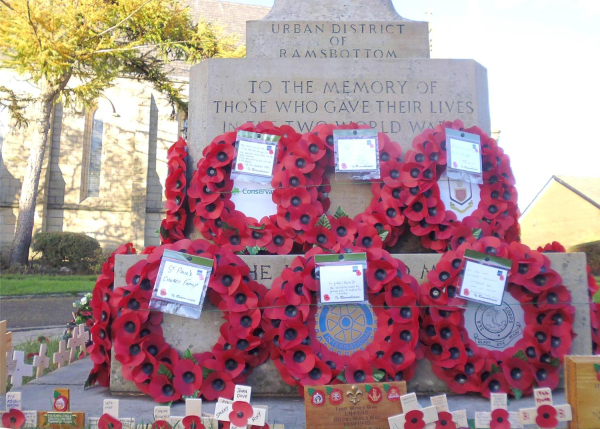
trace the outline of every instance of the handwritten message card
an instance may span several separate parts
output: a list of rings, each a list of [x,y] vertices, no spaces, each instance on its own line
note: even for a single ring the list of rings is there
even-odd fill
[[[360,302],[365,301],[364,278],[364,270],[362,265],[330,265],[320,267],[320,289],[321,303],[326,304],[337,303]]]
[[[208,272],[206,269],[190,264],[185,264],[179,261],[164,260],[164,264],[161,268],[160,276],[157,282],[158,286],[158,294],[163,298],[188,304],[199,305],[203,294]]]
[[[253,175],[264,177],[272,177],[275,156],[275,152],[277,147],[277,143],[269,142],[256,142],[240,139],[237,151],[237,157],[233,167],[233,171],[238,174]]]
[[[342,172],[371,171],[375,171],[379,168],[377,162],[378,156],[376,142],[374,138],[358,138],[354,139],[346,138],[338,141],[337,149],[338,171]]]
[[[471,173],[482,173],[482,161],[480,144],[478,143],[451,138],[449,139],[450,149],[450,166],[454,169],[464,171]]]
[[[467,260],[465,267],[465,271],[459,294],[462,298],[493,305],[502,305],[503,296],[508,279],[508,274],[512,265],[512,261],[476,252],[469,250],[465,250],[465,257]]]

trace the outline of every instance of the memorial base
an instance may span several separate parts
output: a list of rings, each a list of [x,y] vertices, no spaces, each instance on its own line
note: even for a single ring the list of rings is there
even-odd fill
[[[586,265],[585,253],[547,254],[552,263],[552,267],[561,275],[564,284],[570,290],[573,304],[577,307],[573,327],[576,334],[571,351],[571,355],[592,355],[592,347]],[[219,338],[219,328],[223,322],[221,312],[206,299],[200,320],[196,320],[165,314],[162,326],[166,341],[181,353],[187,349],[197,353],[209,351]],[[273,362],[269,361],[254,369],[246,384],[253,386],[253,396],[289,396],[298,394],[297,388],[288,385],[282,380]],[[249,265],[253,279],[270,289],[272,283],[293,260],[297,255],[285,256],[242,256],[243,260]],[[446,384],[437,378],[432,372],[430,363],[423,358],[418,364],[413,380],[408,382],[408,391],[425,394],[450,392]],[[398,254],[393,256],[406,264],[412,276],[420,283],[427,281],[427,273],[432,270],[441,258],[441,254]],[[112,394],[138,394],[139,392],[134,383],[125,380],[122,376],[120,363],[113,358],[111,367],[110,388]],[[117,255],[115,266],[115,287],[125,287],[125,276],[127,269],[147,255]]]

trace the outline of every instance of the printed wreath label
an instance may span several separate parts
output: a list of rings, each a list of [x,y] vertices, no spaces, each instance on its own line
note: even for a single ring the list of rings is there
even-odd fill
[[[519,243],[513,241],[510,245],[494,237],[484,237],[473,243],[464,243],[456,250],[446,252],[434,270],[428,273],[428,281],[421,285],[419,297],[421,308],[421,342],[425,347],[425,356],[431,361],[433,372],[457,393],[477,392],[489,398],[490,393],[508,392],[518,398],[525,394],[531,394],[535,386],[555,388],[559,381],[559,366],[571,347],[574,335],[572,328],[575,309],[571,304],[571,296],[557,272],[551,268],[550,260],[546,256]],[[468,249],[513,260],[507,291],[519,304],[524,314],[523,336],[513,344],[513,339],[504,343],[510,347],[501,349],[484,347],[485,341],[476,342],[465,327],[465,314],[467,302],[459,298],[457,292],[464,269],[464,252]],[[499,317],[494,321],[491,314],[492,329],[499,329],[498,333],[504,333],[504,322],[509,323],[508,318]],[[502,312],[504,306],[493,309]]]
[[[119,289],[114,293],[121,298],[117,305],[119,316],[113,321],[112,330],[115,358],[123,365],[122,372],[125,379],[133,381],[141,392],[151,395],[158,402],[169,402],[192,397],[202,397],[210,401],[219,397],[232,398],[235,384],[244,382],[256,366],[268,359],[268,342],[263,339],[264,333],[260,326],[266,288],[249,278],[250,268],[230,250],[213,244],[205,240],[181,240],[174,244],[157,247],[148,256],[146,260],[139,261],[128,270],[126,276],[127,286]],[[219,328],[221,336],[210,352],[192,354],[188,349],[181,355],[165,341],[161,327],[162,313],[147,311],[162,255],[165,249],[199,255],[214,260],[213,272],[209,285],[208,297],[223,313],[224,324]]]
[[[336,305],[316,307],[317,281],[315,277],[314,255],[326,252],[318,246],[303,255],[296,258],[274,282],[266,297],[267,306],[263,323],[266,338],[272,341],[271,356],[285,383],[298,386],[302,395],[302,386],[332,384],[341,382],[356,383],[409,380],[413,377],[417,359],[422,355],[418,347],[418,313],[416,309],[418,283],[407,272],[405,265],[381,249],[377,258],[369,252],[367,275],[369,304]],[[343,253],[364,252],[362,247],[346,248]]]

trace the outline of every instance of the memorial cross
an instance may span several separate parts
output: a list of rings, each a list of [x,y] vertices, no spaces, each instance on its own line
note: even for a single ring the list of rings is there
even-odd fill
[[[66,346],[66,341],[62,339],[59,343],[59,351],[53,354],[53,363],[58,364],[58,368],[62,368],[69,359],[70,353],[67,349]]]
[[[7,333],[6,331],[7,321],[0,321],[0,394],[4,394],[6,391],[6,382],[7,378],[15,368],[12,368],[13,363],[12,356],[12,332]]]
[[[416,425],[420,424],[421,420],[426,425],[434,423],[438,421],[438,412],[435,405],[433,406],[422,408],[419,404],[415,393],[410,393],[400,397],[403,413],[387,418],[391,429],[407,429]]]
[[[461,410],[450,412],[448,404],[446,394],[435,396],[430,398],[432,406],[435,407],[438,414],[438,418],[437,422],[441,423],[441,426],[448,427],[448,422],[440,422],[442,420],[451,420],[454,424],[456,428],[468,428],[469,426],[467,417],[466,410]]]
[[[36,377],[38,378],[42,376],[45,368],[49,368],[49,359],[50,358],[46,357],[47,347],[45,343],[41,343],[40,346],[40,350],[38,355],[34,356],[33,361],[33,367],[37,368]]]
[[[219,421],[226,422],[230,422],[230,429],[244,429],[249,425],[261,427],[265,425],[267,409],[250,406],[251,388],[249,386],[235,385],[234,397],[232,401],[220,398],[215,407],[215,418]]]
[[[25,420],[22,427],[27,428],[33,428],[37,427],[37,411],[22,411],[22,392],[7,392],[5,399],[5,407],[6,411],[0,413],[0,417],[7,413],[11,414],[15,414],[14,409],[22,413]]]
[[[188,398],[185,402],[185,416],[170,416],[171,407],[167,406],[156,406],[154,409],[154,419],[157,421],[166,421],[171,427],[184,428],[192,426],[190,422],[194,422],[194,418],[199,418],[201,423],[207,428],[214,427],[214,428],[218,427],[218,422],[214,419],[210,417],[202,416],[202,400],[195,398]],[[195,423],[197,423],[197,419],[196,419]]]
[[[80,348],[84,356],[86,352],[86,343],[89,339],[89,332],[85,331],[85,324],[80,324],[73,329],[72,334],[72,338],[69,338],[67,347],[70,349],[69,362],[70,363],[74,362],[77,356],[77,349]]]
[[[519,409],[519,420],[522,425],[536,425],[541,428],[546,429],[553,429],[557,427],[560,422],[568,422],[572,420],[572,410],[569,404],[553,406],[552,390],[549,388],[541,388],[539,389],[534,389],[535,408]]]
[[[135,418],[119,418],[119,399],[104,399],[103,406],[103,415],[100,417],[88,417],[88,425],[89,429],[97,429],[100,427],[114,427],[119,421],[122,429],[135,429]]]
[[[13,358],[16,362],[15,368],[12,372],[11,377],[11,381],[12,387],[17,388],[22,386],[22,381],[23,377],[31,377],[33,374],[33,366],[25,364],[25,356],[24,351],[13,351]]]
[[[519,421],[519,412],[508,412],[508,401],[506,393],[491,393],[490,400],[491,408],[491,412],[475,412],[475,427],[478,429],[483,429],[490,428],[495,429],[499,428],[512,429],[519,429],[523,427]]]

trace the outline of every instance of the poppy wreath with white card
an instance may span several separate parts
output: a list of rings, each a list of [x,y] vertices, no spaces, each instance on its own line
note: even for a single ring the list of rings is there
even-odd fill
[[[201,397],[212,401],[219,397],[232,398],[235,384],[244,382],[256,366],[268,359],[268,342],[264,340],[261,325],[263,301],[267,290],[264,286],[250,279],[250,268],[230,250],[203,240],[181,240],[176,243],[154,248],[145,260],[139,261],[128,270],[126,276],[127,287],[119,288],[115,293],[121,297],[115,307],[118,314],[112,324],[113,354],[122,365],[123,378],[134,382],[140,391],[150,395],[158,402],[164,403],[192,397]],[[166,342],[161,326],[162,313],[149,311],[149,304],[157,277],[163,253],[167,249],[200,256],[214,260],[213,270],[208,286],[208,297],[213,304],[223,311],[224,322],[220,328],[221,336],[210,352],[193,354],[188,350],[181,354]]]
[[[432,364],[433,372],[455,392],[460,393],[477,392],[488,398],[491,393],[508,393],[518,397],[532,392],[535,387],[557,387],[559,380],[559,367],[571,347],[574,336],[572,328],[575,310],[571,303],[571,294],[563,284],[560,276],[551,266],[550,260],[541,253],[517,242],[505,243],[495,237],[484,237],[473,243],[465,242],[455,250],[447,251],[433,270],[428,273],[427,282],[420,285],[421,327],[420,339],[425,348],[425,355]],[[467,248],[482,253],[512,260],[512,266],[508,275],[508,283],[501,308],[485,305],[471,305],[468,309],[466,300],[459,298],[459,291],[466,264],[464,254]],[[465,326],[467,321],[474,313],[473,338]],[[495,336],[503,338],[505,349],[493,346]],[[518,308],[523,312],[523,327],[516,324]]]
[[[272,287],[267,294],[262,327],[265,331],[265,339],[272,341],[271,356],[285,383],[299,387],[299,392],[303,392],[302,386],[334,384],[340,382],[355,383],[409,380],[413,378],[416,360],[423,355],[418,347],[418,313],[416,309],[418,284],[401,261],[393,258],[389,253],[380,249],[378,253],[368,252],[366,279],[368,290],[368,304],[317,305],[318,282],[314,255],[330,253],[317,246],[303,256],[298,256],[273,283]],[[365,252],[364,248],[347,246],[342,253],[356,253]]]
[[[420,237],[424,247],[440,252],[450,249],[456,250],[463,242],[474,242],[480,237],[493,236],[509,242],[516,240],[519,235],[518,219],[520,214],[517,205],[517,192],[509,158],[493,139],[478,127],[465,128],[460,119],[453,122],[445,122],[432,129],[428,129],[414,139],[411,150],[406,153],[399,181],[386,183],[381,191],[381,199],[391,200],[390,196],[396,195],[411,232]],[[483,184],[479,185],[465,181],[444,178],[447,168],[447,142],[446,129],[450,129],[478,135],[480,139],[481,160]],[[469,214],[458,221],[457,213]]]

